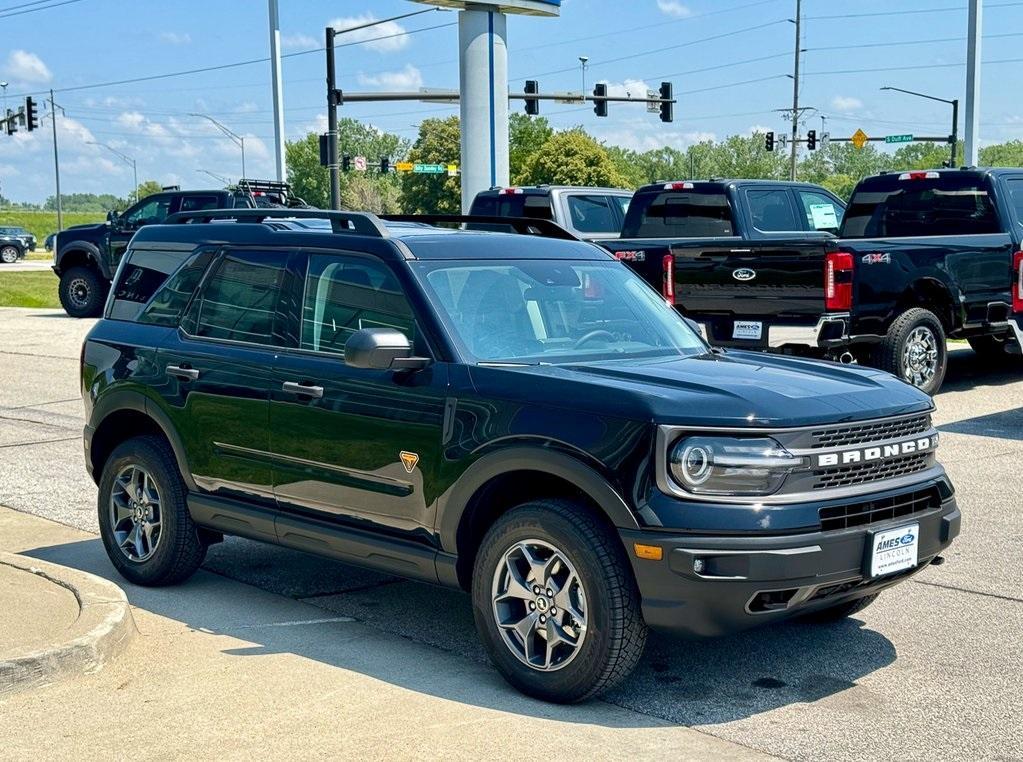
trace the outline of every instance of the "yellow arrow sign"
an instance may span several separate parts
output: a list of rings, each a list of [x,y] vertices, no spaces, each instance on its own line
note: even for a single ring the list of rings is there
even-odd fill
[[[869,139],[868,135],[861,129],[859,129],[851,136],[851,141],[857,149],[861,149],[865,146]]]

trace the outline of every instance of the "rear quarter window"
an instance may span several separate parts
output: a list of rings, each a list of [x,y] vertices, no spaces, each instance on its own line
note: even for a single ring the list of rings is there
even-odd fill
[[[119,270],[117,280],[112,290],[112,302],[108,316],[110,319],[136,321],[165,287],[172,275],[178,272],[187,261],[195,261],[192,252],[148,250],[132,250],[127,253],[124,264]],[[175,279],[176,288],[182,288],[180,279]],[[157,322],[156,319],[145,322]]]
[[[1001,227],[986,178],[968,175],[951,175],[942,173],[938,178],[901,180],[894,174],[864,181],[855,190],[845,214],[840,236],[847,238],[905,237],[952,235],[987,234],[1002,232]]]

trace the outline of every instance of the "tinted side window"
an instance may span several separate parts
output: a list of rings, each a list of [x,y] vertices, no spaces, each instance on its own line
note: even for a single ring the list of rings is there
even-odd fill
[[[218,196],[214,195],[204,196],[206,195],[190,195],[182,198],[180,208],[181,212],[197,211],[209,209],[216,209],[220,207],[220,200]]]
[[[942,174],[938,179],[914,179],[900,180],[894,175],[864,181],[856,188],[847,211],[840,236],[852,238],[984,234],[1001,232],[998,217],[985,180],[977,177]]]
[[[766,189],[764,190],[747,190],[746,195],[750,208],[753,225],[758,231],[771,232],[801,231],[803,227],[796,218],[790,202],[789,193],[786,189]]]
[[[277,313],[277,306],[285,280],[287,255],[282,252],[228,252],[221,259],[203,286],[202,292],[196,300],[186,329],[195,335],[208,338],[277,346],[286,346],[287,342],[280,329]]]
[[[837,233],[842,221],[843,209],[829,197],[823,194],[810,191],[799,190],[798,193],[809,229]]]
[[[1019,225],[1023,226],[1023,177],[1019,178],[1012,178],[1007,181],[1007,185],[1010,195],[1010,205],[1014,208],[1017,222]]]
[[[404,293],[393,274],[382,262],[354,256],[310,255],[307,275],[301,333],[301,348],[343,355],[345,342],[359,329],[375,327],[391,327],[402,331],[412,343],[416,340],[412,311]]]
[[[128,256],[128,260],[120,271],[118,280],[113,288],[113,301],[110,312],[110,319],[134,320],[139,316],[144,305],[148,303],[168,279],[169,275],[178,269],[189,255],[183,252],[145,251],[132,250]]]
[[[144,225],[161,223],[168,215],[171,201],[171,196],[153,196],[142,201],[136,208],[126,213],[124,220],[128,227],[139,227]]]
[[[624,237],[646,237],[653,238],[733,236],[732,214],[727,197],[723,191],[694,192],[665,192],[635,197],[630,206],[623,232]]]
[[[608,198],[602,195],[571,195],[566,199],[572,226],[579,231],[588,233],[617,232],[619,227]]]
[[[165,282],[139,316],[139,322],[167,326],[177,325],[195,290],[216,252],[204,251],[193,255],[174,273]]]

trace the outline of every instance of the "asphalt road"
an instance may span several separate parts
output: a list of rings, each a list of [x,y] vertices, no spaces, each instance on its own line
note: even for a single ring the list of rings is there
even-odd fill
[[[1023,455],[1023,366],[985,367],[966,345],[953,343],[948,380],[936,403],[942,442],[939,453],[956,486],[964,518],[962,535],[947,554],[947,564],[929,569],[886,594],[858,616],[832,626],[794,624],[762,629],[727,639],[694,643],[653,636],[637,673],[603,701],[671,722],[683,724],[760,751],[794,759],[1023,759],[1023,485],[1018,477]],[[82,409],[78,387],[78,351],[90,321],[75,321],[53,311],[0,310],[0,504],[96,532],[95,489],[83,470],[80,436]],[[466,596],[395,579],[287,550],[235,539],[212,548],[205,568],[270,592],[282,594],[416,642],[476,661],[486,661],[474,630]]]

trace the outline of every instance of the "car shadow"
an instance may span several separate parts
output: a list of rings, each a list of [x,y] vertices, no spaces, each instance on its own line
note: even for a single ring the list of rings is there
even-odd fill
[[[239,610],[249,593],[265,602],[263,589],[247,587],[228,595],[222,576],[202,571],[180,587],[146,588],[131,585],[115,573],[98,538],[22,551],[26,555],[92,573],[119,584],[134,607],[183,623],[192,629],[231,636],[251,645],[224,651],[239,656],[290,653],[429,695],[506,712],[545,716],[569,722],[599,723],[611,727],[662,725],[665,718],[682,725],[703,725],[743,719],[795,703],[815,701],[851,688],[858,680],[894,662],[897,651],[888,639],[851,618],[832,625],[793,623],[771,626],[726,638],[692,642],[651,634],[644,658],[633,675],[603,698],[610,703],[637,711],[628,717],[599,711],[599,704],[583,709],[550,707],[519,695],[488,667],[490,679],[473,681],[471,687],[425,668],[420,663],[423,644],[483,664],[487,661],[475,631],[469,597],[460,592],[377,575],[286,549],[236,539],[224,543],[218,566],[223,567],[234,557],[233,578],[264,575],[271,565],[289,564],[291,597],[324,609],[324,617],[352,618],[367,626],[409,639],[407,658],[395,658],[392,645],[386,657],[375,655],[370,641],[353,648],[350,637],[330,637],[337,631],[325,630],[323,637],[310,637],[306,627],[251,626]],[[333,594],[324,579],[343,580],[346,573],[362,577],[363,583]],[[248,621],[259,616],[258,611],[250,611]]]
[[[952,392],[961,392],[983,387],[1001,386],[1023,381],[1023,359],[1017,356],[1009,356],[1003,359],[995,360],[984,358],[977,354],[966,344],[949,343],[948,364],[943,384],[937,396]]]

